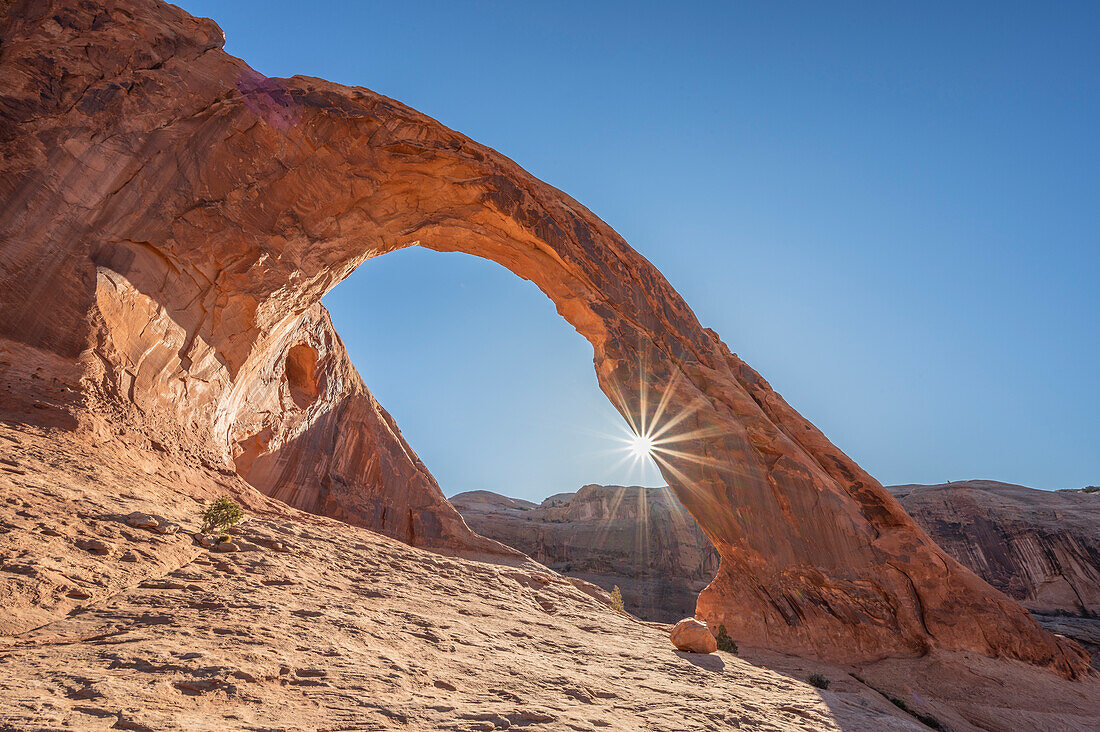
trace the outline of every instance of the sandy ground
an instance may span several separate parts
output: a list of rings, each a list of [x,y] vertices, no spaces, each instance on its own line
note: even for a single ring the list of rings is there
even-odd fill
[[[487,730],[521,728],[536,730],[927,730],[916,714],[930,715],[949,729],[1096,730],[1100,716],[1098,680],[1072,683],[1020,664],[956,655],[881,662],[860,669],[842,668],[753,649],[703,656],[676,652],[668,642],[666,626],[642,622],[608,608],[602,590],[531,564],[513,567],[424,552],[362,529],[290,509],[257,494],[233,476],[187,465],[169,454],[117,451],[53,434],[1,426],[0,431],[0,623],[0,729],[265,730]],[[235,531],[236,553],[214,553],[193,544],[201,502],[224,492],[247,504],[250,518]],[[127,526],[123,518],[139,510],[181,527],[166,535]],[[812,671],[832,681],[826,692],[804,682]],[[106,555],[87,549],[92,538],[104,542]],[[906,703],[909,713],[889,701],[888,695]]]

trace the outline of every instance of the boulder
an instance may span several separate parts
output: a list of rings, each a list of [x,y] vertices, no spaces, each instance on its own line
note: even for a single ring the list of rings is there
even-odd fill
[[[82,537],[75,540],[76,546],[94,554],[103,556],[110,555],[114,549],[113,545],[99,539]]]
[[[709,654],[717,651],[717,642],[705,622],[692,618],[686,618],[676,623],[670,634],[671,643],[679,650],[695,653]]]
[[[216,537],[210,534],[198,532],[193,535],[193,537],[196,543],[200,546],[208,549],[213,547],[217,542]]]
[[[158,527],[160,523],[157,518],[148,514],[140,512],[134,512],[125,517],[125,523],[132,527],[141,529],[152,530]]]

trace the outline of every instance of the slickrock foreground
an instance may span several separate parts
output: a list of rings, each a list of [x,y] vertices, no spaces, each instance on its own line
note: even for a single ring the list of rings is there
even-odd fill
[[[722,558],[716,578],[699,597],[698,612],[712,627],[723,624],[743,642],[849,663],[953,649],[1019,660],[1074,678],[1090,672],[1083,650],[1042,630],[1026,613],[938,548],[882,486],[826,439],[698,319],[658,271],[594,214],[494,151],[376,93],[305,77],[267,79],[223,51],[224,36],[217,25],[155,0],[23,0],[5,4],[0,30],[0,330],[5,420],[114,436],[243,476],[267,495],[420,545],[467,556],[506,555],[508,550],[469,531],[392,422],[354,374],[319,302],[323,295],[368,258],[413,245],[483,256],[534,282],[593,347],[597,380],[616,407],[639,431],[679,437],[660,465],[679,501],[696,518]]]
[[[152,450],[123,450],[117,441],[90,446],[61,432],[0,426],[5,461],[0,473],[0,589],[18,627],[0,629],[0,729],[130,730],[424,730],[787,730],[863,732],[928,729],[915,715],[932,718],[952,730],[1088,730],[1094,726],[1100,682],[1093,678],[1071,683],[1027,664],[948,652],[846,667],[800,659],[742,646],[739,655],[677,653],[669,643],[669,627],[643,623],[608,608],[603,592],[535,565],[516,567],[438,556],[360,528],[298,511],[257,493],[234,475],[217,475]],[[216,555],[192,543],[203,501],[226,494],[245,505],[250,516],[232,535],[241,551]],[[128,526],[124,519],[136,510],[181,527],[169,534]],[[831,681],[827,692],[804,683],[811,672]],[[109,546],[107,555],[80,548],[91,539]],[[906,703],[913,713],[902,712],[887,696]]]

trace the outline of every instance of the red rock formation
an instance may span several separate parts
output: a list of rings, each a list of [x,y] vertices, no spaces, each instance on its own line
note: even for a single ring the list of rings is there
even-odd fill
[[[322,295],[368,258],[412,245],[489,257],[536,284],[593,347],[598,381],[620,411],[636,424],[672,425],[682,439],[661,465],[668,482],[723,557],[718,575],[699,599],[698,614],[743,641],[844,660],[922,653],[934,646],[1017,658],[1073,676],[1088,668],[1084,652],[1041,630],[1021,609],[941,551],[886,491],[792,409],[697,319],[660,273],[587,209],[503,156],[402,105],[369,91],[305,77],[266,79],[222,51],[223,35],[215,24],[153,0],[26,0],[9,5],[0,34],[0,197],[0,334],[9,355],[0,387],[19,396],[5,405],[10,418],[109,432],[125,429],[162,447],[229,468],[237,457],[265,490],[282,491],[371,526],[377,502],[357,502],[361,484],[331,489],[347,471],[372,470],[368,438],[360,458],[333,459],[311,477],[305,457],[355,428],[299,415],[312,390],[301,355],[294,355],[284,415],[259,416],[292,347],[302,341],[322,354],[323,332],[303,331]],[[416,527],[414,540],[461,546],[479,541],[460,524]],[[289,471],[262,456],[288,447]],[[317,489],[289,487],[305,474]],[[389,502],[403,486],[379,487]],[[434,509],[420,517],[446,514],[434,495]],[[348,401],[337,396],[325,413]]]
[[[502,496],[486,491],[475,491],[454,495],[450,500],[472,529],[483,535],[513,547],[557,571],[592,582],[609,591],[619,585],[626,609],[636,616],[651,621],[672,623],[694,614],[697,595],[713,579],[718,567],[718,556],[710,542],[667,487],[656,488],[586,485],[575,493],[558,494],[546,499],[541,505]]]
[[[941,547],[988,582],[1032,611],[1046,613],[1062,611],[1100,615],[1100,494],[1090,494],[1077,490],[1044,491],[995,481],[974,480],[935,485],[903,485],[887,487]]]

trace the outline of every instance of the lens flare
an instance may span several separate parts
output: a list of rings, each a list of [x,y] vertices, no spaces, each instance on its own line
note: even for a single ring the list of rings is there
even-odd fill
[[[633,435],[630,441],[629,448],[633,456],[637,458],[642,458],[649,457],[654,447],[654,442],[652,436],[642,435]]]

